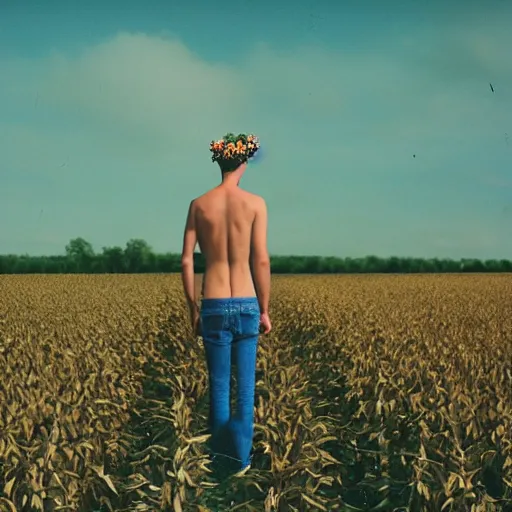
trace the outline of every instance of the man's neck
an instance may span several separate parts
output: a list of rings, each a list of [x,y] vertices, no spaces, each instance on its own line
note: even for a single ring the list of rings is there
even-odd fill
[[[221,184],[219,185],[227,188],[235,188],[239,186],[240,181],[240,177],[235,175],[235,172],[230,172],[232,173],[227,173],[223,175]]]
[[[225,188],[237,188],[239,185],[239,183],[235,181],[230,182],[226,181],[224,181],[218,186],[221,186]]]
[[[223,173],[222,177],[222,181],[221,185],[229,188],[233,188],[238,186],[243,175],[247,164],[243,162],[239,167],[232,171],[227,172]]]

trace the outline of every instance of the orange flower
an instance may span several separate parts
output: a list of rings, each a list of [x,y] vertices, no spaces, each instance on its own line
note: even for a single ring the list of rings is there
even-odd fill
[[[223,145],[223,141],[212,141],[210,144],[210,150],[213,151],[220,151]]]
[[[212,161],[216,161],[220,158],[228,159],[241,157],[244,158],[245,156],[249,158],[256,152],[259,147],[259,143],[257,137],[254,135],[250,135],[244,136],[239,139],[232,142],[232,134],[228,134],[227,139],[222,139],[215,141],[211,141],[210,145],[210,149],[213,154],[212,157]]]

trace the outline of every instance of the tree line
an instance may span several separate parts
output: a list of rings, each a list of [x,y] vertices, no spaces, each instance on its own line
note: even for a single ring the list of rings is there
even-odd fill
[[[144,239],[130,239],[124,248],[118,246],[103,247],[101,253],[95,253],[91,244],[82,238],[75,238],[65,246],[65,255],[50,256],[0,255],[0,274],[71,273],[167,273],[181,272],[181,255],[174,253],[159,254],[154,252]],[[503,259],[495,260],[461,259],[461,260],[396,257],[383,258],[372,256],[357,258],[323,257],[317,256],[271,256],[272,273],[284,274],[357,273],[407,273],[512,272],[512,261]],[[200,253],[195,253],[195,272],[201,274],[204,270],[204,259]]]

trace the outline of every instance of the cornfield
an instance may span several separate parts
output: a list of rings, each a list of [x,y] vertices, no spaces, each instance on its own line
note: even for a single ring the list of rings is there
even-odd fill
[[[274,331],[260,340],[258,356],[253,468],[241,478],[216,479],[205,450],[208,403],[208,380],[201,341],[192,337],[179,276],[146,275],[0,276],[0,511],[11,511],[266,511],[512,511],[512,275],[321,276],[274,276],[271,309]]]

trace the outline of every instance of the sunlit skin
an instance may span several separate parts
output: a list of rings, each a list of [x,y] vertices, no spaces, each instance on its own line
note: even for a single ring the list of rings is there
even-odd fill
[[[261,197],[239,188],[239,184],[248,164],[243,162],[236,170],[222,175],[222,183],[191,202],[188,213],[184,236],[182,256],[182,278],[192,326],[195,332],[199,335],[199,310],[198,299],[195,295],[194,270],[193,255],[197,242],[205,260],[205,272],[203,280],[203,298],[257,297],[260,305],[262,333],[270,332],[271,324],[268,314],[268,308],[270,285],[270,266],[267,248],[267,211],[265,202]]]

